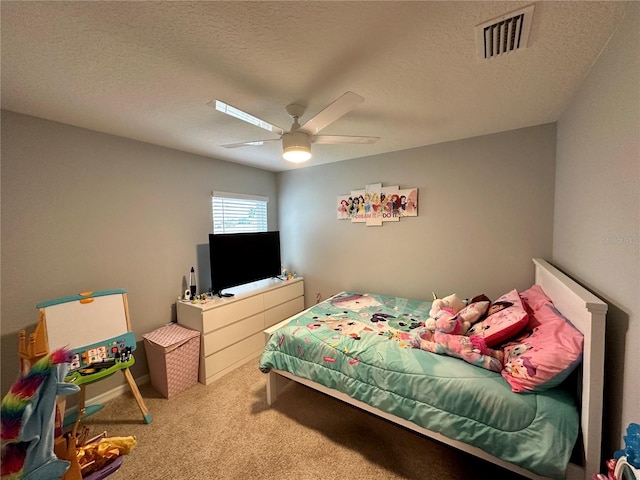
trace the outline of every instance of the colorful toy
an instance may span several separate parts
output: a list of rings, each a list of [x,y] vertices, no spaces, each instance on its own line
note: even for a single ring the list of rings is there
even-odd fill
[[[81,390],[78,386],[63,382],[72,353],[66,349],[58,349],[36,362],[28,373],[19,377],[2,401],[1,413],[2,433],[2,477],[12,478],[53,480],[62,478],[69,466],[69,462],[58,459],[54,452],[54,432],[56,401],[56,396],[73,394]]]
[[[627,462],[635,468],[640,468],[640,425],[636,423],[630,423],[626,430],[627,435],[623,437],[625,444],[625,449],[614,451],[614,458],[619,459],[625,455]]]
[[[461,299],[454,293],[442,299],[437,298],[434,292],[432,294],[434,298],[430,312],[430,318],[425,322],[425,326],[433,332],[435,332],[437,319],[443,310],[459,315],[459,319],[466,325],[466,331],[475,323],[483,317],[491,303],[490,299],[483,294],[469,299]]]
[[[597,473],[592,475],[592,480],[629,480],[640,479],[640,425],[635,423],[630,423],[627,429],[627,435],[623,437],[625,444],[625,448],[614,452],[613,458],[606,461],[607,474]]]
[[[517,334],[524,329],[527,325],[529,317],[527,312],[517,290],[513,290],[502,296],[490,305],[487,311],[486,317],[472,326],[469,334],[478,334],[483,336],[486,344],[490,347],[503,343]]]
[[[40,313],[40,321],[46,334],[47,349],[51,351],[64,347],[70,348],[76,356],[70,368],[71,373],[66,380],[80,386],[77,412],[84,411],[86,417],[102,409],[101,403],[85,406],[86,390],[87,385],[100,381],[120,371],[124,376],[143,416],[145,423],[151,423],[152,417],[146,406],[129,368],[136,362],[132,353],[136,347],[135,335],[132,331],[126,290],[118,290],[90,291],[42,302],[36,305]],[[78,413],[73,413],[64,419],[64,425],[68,426],[75,422]]]
[[[425,327],[434,332],[436,329],[436,324],[437,318],[442,311],[445,310],[453,314],[457,313],[464,308],[467,304],[464,300],[459,298],[455,293],[441,299],[437,297],[435,293],[432,293],[434,299],[432,305],[430,312],[430,318],[425,323]]]
[[[502,370],[502,352],[488,348],[480,335],[466,335],[473,322],[477,321],[486,311],[490,302],[485,296],[474,297],[474,302],[455,311],[462,301],[454,294],[437,303],[431,310],[431,320],[435,320],[435,330],[431,329],[429,324],[424,328],[418,329],[416,335],[412,341],[412,346],[430,352],[458,357],[474,365],[497,372]]]

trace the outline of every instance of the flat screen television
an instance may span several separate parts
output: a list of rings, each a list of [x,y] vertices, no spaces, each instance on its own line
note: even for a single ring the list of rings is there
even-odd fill
[[[279,231],[269,232],[222,234],[209,234],[209,248],[212,289],[212,293],[223,297],[223,290],[236,286],[272,277],[278,277],[281,273],[281,264]]]

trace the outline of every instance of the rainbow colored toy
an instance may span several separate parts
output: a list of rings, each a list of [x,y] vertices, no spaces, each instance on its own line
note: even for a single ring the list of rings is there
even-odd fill
[[[69,466],[69,462],[58,459],[54,452],[54,440],[56,395],[68,395],[78,392],[80,387],[63,381],[68,369],[71,353],[68,349],[63,348],[54,351],[36,362],[27,374],[20,376],[2,400],[1,407],[1,416],[2,459],[1,474],[3,479],[55,480],[62,478]]]

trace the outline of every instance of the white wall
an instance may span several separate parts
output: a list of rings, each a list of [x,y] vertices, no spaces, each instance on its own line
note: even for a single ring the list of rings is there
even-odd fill
[[[175,301],[186,286],[185,280],[192,266],[198,267],[200,289],[208,290],[208,234],[212,231],[211,191],[218,190],[269,196],[269,228],[277,228],[276,175],[271,172],[233,164],[19,114],[2,111],[2,204],[1,261],[2,391],[6,392],[18,373],[17,338],[19,329],[26,328],[30,331],[38,320],[37,303],[90,290],[127,289],[132,323],[139,343],[144,334],[172,320]],[[133,371],[136,376],[147,372],[144,351],[140,350]],[[99,383],[101,389],[112,387],[111,380]],[[119,383],[123,376],[111,377]]]
[[[282,236],[282,252],[284,265],[305,276],[306,305],[314,304],[316,292],[324,298],[348,288],[416,298],[430,298],[432,290],[442,297],[454,292],[465,297],[484,293],[493,299],[513,288],[526,289],[533,281],[532,256],[549,258],[551,253],[555,162],[555,123],[496,134],[286,172],[279,174],[279,223]],[[336,197],[380,181],[385,186],[416,187],[419,191],[419,217],[409,217],[377,227],[337,219]]]
[[[640,341],[640,93],[640,3],[633,2],[620,25],[558,123],[558,138],[553,261],[610,303],[607,319],[606,386],[605,402],[606,406],[604,456],[609,459],[613,451],[623,445],[622,438],[629,422],[640,423],[640,376],[638,368],[638,356]]]

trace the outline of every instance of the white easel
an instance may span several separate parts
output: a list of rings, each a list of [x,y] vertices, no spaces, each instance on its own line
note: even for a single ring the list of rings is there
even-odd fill
[[[40,321],[36,330],[43,331],[48,352],[65,347],[72,350],[74,355],[66,381],[79,385],[80,389],[77,413],[84,411],[87,416],[101,409],[102,405],[85,406],[86,386],[108,377],[118,371],[122,371],[142,413],[145,423],[151,423],[152,417],[145,404],[129,368],[136,361],[131,353],[136,347],[135,336],[131,329],[126,290],[110,290],[108,291],[86,292],[40,303],[36,306],[40,311]],[[69,425],[75,422],[79,413],[65,419],[64,424]]]

